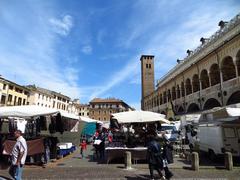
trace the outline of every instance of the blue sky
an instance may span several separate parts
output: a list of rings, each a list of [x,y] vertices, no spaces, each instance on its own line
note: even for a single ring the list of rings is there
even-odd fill
[[[0,74],[4,77],[23,85],[32,84],[60,92],[74,98],[79,98],[82,103],[86,103],[95,97],[105,98],[112,97],[121,99],[138,109],[140,108],[141,91],[140,58],[141,54],[150,54],[155,55],[155,80],[159,79],[176,64],[176,59],[185,58],[187,49],[193,49],[199,45],[201,37],[209,37],[220,27],[216,26],[220,20],[229,20],[239,13],[240,7],[240,1],[236,0],[196,0],[192,1],[184,0],[90,0],[17,0],[0,0]]]

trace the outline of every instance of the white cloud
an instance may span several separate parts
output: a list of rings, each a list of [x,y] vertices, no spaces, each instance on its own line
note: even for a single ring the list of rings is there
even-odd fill
[[[62,19],[52,18],[49,19],[49,21],[53,28],[55,32],[61,35],[66,36],[69,34],[73,26],[73,20],[72,16],[68,15],[65,15]]]
[[[92,52],[92,47],[89,45],[87,45],[83,47],[81,51],[85,54],[91,54]]]
[[[0,59],[1,73],[4,77],[22,85],[32,84],[55,91],[60,92],[73,98],[78,98],[82,96],[82,91],[77,84],[78,75],[77,77],[78,68],[70,65],[65,68],[61,67],[60,63],[58,50],[56,45],[57,41],[56,33],[51,30],[48,19],[52,16],[51,12],[46,12],[42,6],[41,8],[41,3],[37,5],[33,3],[28,6],[11,6],[10,4],[8,8],[3,8],[1,12],[3,16],[0,17],[0,22],[6,22],[6,26],[0,26],[0,38],[2,43],[0,45]],[[59,33],[63,35],[67,35],[71,29],[72,25],[72,18],[67,15],[60,21],[52,19],[52,23],[56,25],[59,29]],[[13,34],[11,29],[17,27]],[[36,18],[36,13],[40,18]],[[32,26],[31,30],[29,30],[29,26]],[[26,11],[25,7],[29,9]],[[32,15],[31,12],[35,12]],[[22,14],[24,18],[21,17]]]

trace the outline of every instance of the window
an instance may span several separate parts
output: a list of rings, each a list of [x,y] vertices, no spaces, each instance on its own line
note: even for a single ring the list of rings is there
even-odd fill
[[[10,102],[11,104],[12,100],[12,95],[10,93],[8,96],[8,102]]]
[[[26,99],[23,99],[23,105],[25,105],[26,101]]]
[[[148,64],[146,64],[146,68],[148,68]]]
[[[4,95],[2,95],[1,100],[1,104],[5,104],[6,98],[6,96]]]
[[[19,97],[18,100],[18,105],[21,105],[22,101],[22,98]]]
[[[151,64],[149,64],[149,69],[151,69]]]
[[[16,95],[14,98],[14,105],[16,105],[17,99]]]
[[[3,85],[3,90],[7,89],[6,88],[6,84]]]
[[[9,89],[12,90],[13,90],[13,86],[11,85],[9,85]]]
[[[226,138],[232,138],[236,137],[234,130],[234,128],[224,128],[224,133]]]
[[[39,100],[41,95],[39,94],[38,94],[38,98]]]

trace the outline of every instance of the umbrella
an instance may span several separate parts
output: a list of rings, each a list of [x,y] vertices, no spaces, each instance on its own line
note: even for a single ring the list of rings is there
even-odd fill
[[[60,111],[44,107],[33,105],[26,105],[22,106],[10,106],[0,107],[0,117],[19,117],[28,118],[36,116],[47,115],[55,114],[59,112]]]
[[[112,114],[112,119],[116,119],[120,124],[123,123],[139,123],[156,122],[166,123],[170,124],[170,120],[169,122],[166,118],[165,120],[165,115],[153,112],[147,111],[143,111],[139,110],[141,111],[131,111],[116,113]]]

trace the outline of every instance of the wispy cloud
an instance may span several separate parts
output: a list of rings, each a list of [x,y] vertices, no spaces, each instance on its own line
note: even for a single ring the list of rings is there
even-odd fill
[[[138,64],[135,63],[135,59],[138,57],[133,57],[126,66],[118,71],[119,72],[113,73],[113,75],[109,78],[107,78],[107,82],[105,83],[103,83],[91,94],[90,99],[92,99],[96,97],[102,96],[106,93],[113,87],[120,84],[121,83],[127,78],[128,78],[130,74],[137,71]]]
[[[70,31],[73,26],[73,20],[72,16],[68,15],[64,15],[62,19],[52,18],[49,19],[49,21],[52,26],[54,31],[59,34],[65,36],[67,36],[70,32]]]
[[[80,50],[85,54],[91,54],[92,52],[92,47],[89,45],[87,45],[85,46]]]
[[[0,22],[4,22],[8,25],[0,26],[0,38],[2,43],[0,45],[0,58],[1,74],[5,77],[18,83],[23,85],[32,84],[59,92],[67,95],[73,98],[80,97],[82,92],[76,82],[78,78],[77,71],[74,66],[66,68],[61,67],[60,62],[59,51],[56,45],[58,43],[56,35],[49,26],[49,17],[54,15],[50,12],[46,12],[40,3],[36,6],[31,4],[25,5],[18,5],[13,6],[10,4],[6,3],[5,8],[1,10]],[[68,15],[65,15],[62,20],[52,19],[51,21],[52,25],[56,27],[57,33],[63,35],[67,35],[73,26],[72,21],[72,17]],[[13,24],[18,27],[16,30],[12,30]],[[30,25],[32,27],[30,32],[29,29]],[[12,43],[16,41],[18,43]],[[24,16],[24,18],[20,16]]]
[[[224,6],[209,10],[208,8],[202,8],[196,9],[196,7],[182,13],[182,17],[177,21],[177,12],[173,13],[174,9],[173,7],[170,13],[163,7],[167,5],[165,1],[157,5],[153,3],[148,4],[144,1],[140,1],[136,7],[135,14],[132,16],[137,16],[138,18],[134,17],[130,18],[128,26],[125,31],[123,31],[124,36],[120,38],[120,45],[130,49],[133,44],[138,46],[140,43],[142,47],[138,49],[138,54],[131,57],[131,61],[121,69],[110,77],[107,78],[105,83],[90,96],[93,97],[102,95],[103,96],[112,88],[124,83],[140,84],[140,64],[139,59],[141,54],[151,54],[155,55],[155,80],[159,79],[159,78],[176,65],[176,58],[185,58],[187,49],[195,49],[200,43],[199,39],[202,37],[208,37],[214,33],[218,28],[216,23],[222,19],[227,19],[232,18],[235,14],[230,11],[226,11]],[[148,22],[143,24],[134,22],[133,19],[139,21],[143,21]],[[144,9],[143,17],[138,13],[140,9]],[[165,26],[166,23],[171,20],[172,24],[169,27]],[[176,0],[169,6],[176,6],[177,2]],[[143,36],[148,37],[151,35],[147,41]],[[152,28],[156,28],[154,30],[150,31]],[[229,7],[227,8],[231,9],[234,7]],[[174,25],[174,17],[176,21]],[[131,31],[128,31],[130,27]],[[152,13],[147,14],[148,12]]]

